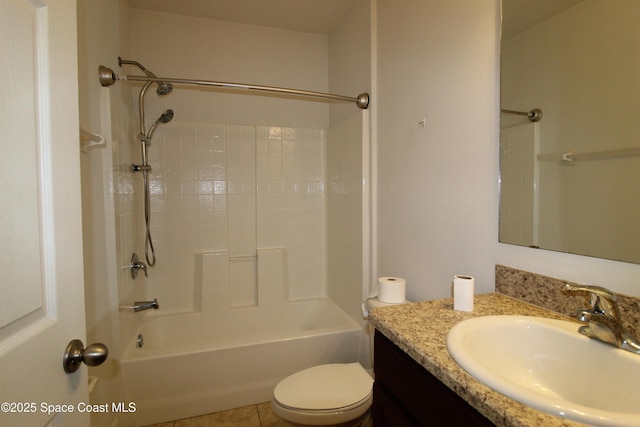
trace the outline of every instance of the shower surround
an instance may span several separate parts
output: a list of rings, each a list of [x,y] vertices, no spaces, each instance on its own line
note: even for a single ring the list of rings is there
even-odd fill
[[[224,252],[228,254],[230,290],[226,304],[233,307],[259,305],[257,266],[258,249],[285,248],[286,257],[282,260],[288,267],[286,297],[292,301],[326,296],[326,260],[325,159],[326,131],[265,126],[227,125],[176,121],[157,131],[149,156],[153,171],[151,175],[151,227],[159,262],[149,273],[148,292],[161,302],[162,312],[191,311],[202,303],[196,296],[196,259],[202,252]]]

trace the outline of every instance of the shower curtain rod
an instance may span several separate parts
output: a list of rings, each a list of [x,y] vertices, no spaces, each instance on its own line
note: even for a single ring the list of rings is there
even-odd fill
[[[318,92],[276,87],[246,84],[203,80],[185,79],[165,77],[125,75],[116,74],[112,69],[101,65],[99,68],[99,80],[102,86],[111,86],[118,80],[124,80],[140,82],[168,82],[178,84],[219,87],[223,88],[253,90],[258,91],[276,93],[281,93],[293,95],[353,102],[361,109],[367,109],[369,102],[369,94],[363,93],[354,97]]]
[[[513,114],[527,116],[530,121],[533,122],[537,122],[541,120],[542,118],[542,110],[535,108],[528,112],[517,111],[513,110],[501,109],[501,113]]]

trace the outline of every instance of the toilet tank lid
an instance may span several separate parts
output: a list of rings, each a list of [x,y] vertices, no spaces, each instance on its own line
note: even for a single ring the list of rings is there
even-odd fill
[[[293,409],[322,410],[343,408],[354,404],[367,398],[372,391],[373,379],[359,363],[349,363],[347,364],[328,364],[316,366],[298,372],[282,380],[276,387],[274,391],[274,399],[282,405]]]

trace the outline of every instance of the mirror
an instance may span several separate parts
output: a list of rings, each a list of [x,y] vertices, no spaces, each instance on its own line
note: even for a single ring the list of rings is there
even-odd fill
[[[500,242],[635,263],[640,263],[640,22],[640,0],[540,0],[533,2],[518,0],[502,0],[500,186]],[[528,113],[537,107],[543,114],[539,121],[529,121]]]

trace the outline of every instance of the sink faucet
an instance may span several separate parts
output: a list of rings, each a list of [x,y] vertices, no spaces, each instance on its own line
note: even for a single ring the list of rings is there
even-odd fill
[[[134,312],[137,312],[150,309],[152,308],[155,309],[159,309],[159,305],[156,298],[154,301],[136,301],[133,306]]]
[[[620,313],[618,308],[616,295],[611,291],[605,288],[597,286],[579,285],[573,285],[565,283],[564,289],[570,292],[582,293],[591,295],[591,308],[577,310],[575,314],[578,320],[587,323],[579,328],[578,332],[584,335],[601,341],[636,354],[640,354],[640,342],[629,334],[622,325]]]

